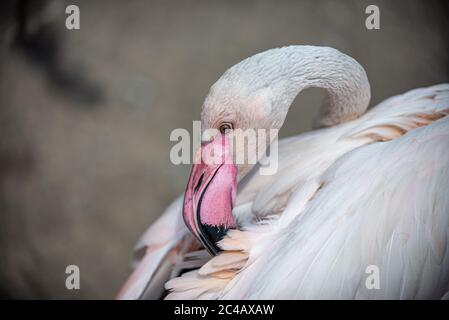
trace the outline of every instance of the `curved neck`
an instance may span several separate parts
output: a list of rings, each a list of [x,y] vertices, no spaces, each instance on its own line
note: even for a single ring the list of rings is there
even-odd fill
[[[322,88],[326,90],[327,96],[320,110],[320,116],[317,122],[317,126],[331,126],[357,118],[365,112],[368,106],[370,98],[370,86],[365,72],[362,66],[353,59],[335,49],[327,47],[305,46],[291,46],[269,50],[258,54],[244,60],[227,71],[218,82],[227,83],[226,88],[229,93],[230,85],[237,86],[232,91],[234,95],[237,90],[241,100],[246,101],[248,97],[262,89],[269,89],[273,119],[277,118],[276,126],[280,128],[294,99],[302,90],[312,87]]]
[[[290,60],[291,66],[291,72],[287,76],[286,86],[283,88],[278,88],[278,94],[285,99],[284,104],[289,108],[296,96],[303,90],[307,88],[314,87],[321,88],[326,90],[326,97],[322,104],[319,116],[316,123],[318,127],[336,125],[356,118],[363,114],[368,107],[370,99],[370,87],[368,79],[364,69],[360,64],[350,57],[332,48],[320,47],[307,47],[298,51],[297,55]]]

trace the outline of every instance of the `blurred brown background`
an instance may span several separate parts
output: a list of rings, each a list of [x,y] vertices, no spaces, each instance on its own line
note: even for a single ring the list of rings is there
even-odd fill
[[[202,102],[210,86],[226,68],[248,56],[269,48],[292,44],[328,45],[351,55],[365,67],[371,82],[374,104],[392,95],[414,88],[449,81],[447,4],[434,1],[153,1],[104,1],[8,0],[1,3],[0,120],[0,298],[112,298],[131,270],[129,264],[133,245],[144,230],[184,188],[190,167],[172,165],[169,160],[169,133],[177,127],[192,129],[192,120],[198,120]],[[319,90],[308,90],[297,98],[282,132],[283,137],[308,130],[322,95]],[[65,28],[66,4],[78,4],[81,11],[81,30],[71,32]],[[70,264],[79,265],[81,272],[81,290],[68,291],[65,287],[65,267]],[[368,31],[365,27],[365,7],[377,3],[381,12],[381,30]]]

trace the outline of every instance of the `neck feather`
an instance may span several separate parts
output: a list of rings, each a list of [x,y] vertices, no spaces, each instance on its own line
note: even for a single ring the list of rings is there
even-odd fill
[[[295,98],[302,90],[312,87],[322,88],[326,90],[327,96],[320,110],[320,117],[317,122],[317,126],[331,126],[357,118],[365,112],[368,106],[370,98],[370,86],[365,72],[362,66],[353,59],[335,49],[327,47],[305,46],[291,46],[269,50],[258,54],[242,61],[225,72],[219,82],[226,85],[227,92],[233,92],[238,91],[241,99],[261,89],[269,88],[272,93],[271,103],[273,107],[283,114],[282,123],[290,106]],[[231,86],[236,90],[229,90]]]

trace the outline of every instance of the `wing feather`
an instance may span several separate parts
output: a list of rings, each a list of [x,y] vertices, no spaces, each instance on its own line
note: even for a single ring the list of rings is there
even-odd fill
[[[429,126],[417,129],[402,137],[388,142],[370,145],[353,151],[340,159],[326,171],[323,177],[325,182],[320,191],[307,205],[304,210],[282,233],[273,235],[277,240],[264,249],[268,252],[253,263],[251,275],[243,270],[239,275],[239,282],[250,283],[245,292],[237,292],[242,287],[227,288],[225,298],[239,298],[243,296],[256,299],[269,297],[282,298],[379,298],[383,299],[400,298],[441,298],[447,291],[449,284],[449,256],[446,249],[449,241],[449,202],[447,194],[447,182],[449,178],[449,118],[445,118]],[[377,265],[380,271],[380,290],[370,290],[365,286],[366,266]]]

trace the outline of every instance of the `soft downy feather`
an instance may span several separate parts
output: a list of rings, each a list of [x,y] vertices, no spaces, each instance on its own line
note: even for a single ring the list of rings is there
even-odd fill
[[[135,267],[133,272],[118,294],[117,298],[126,300],[131,299],[137,299],[146,297],[156,299],[160,297],[164,293],[163,285],[169,277],[169,275],[176,276],[172,271],[174,264],[178,262],[180,258],[191,247],[195,248],[195,239],[189,232],[182,220],[181,212],[182,204],[182,197],[178,197],[152,225],[144,233],[135,247],[133,263]]]

